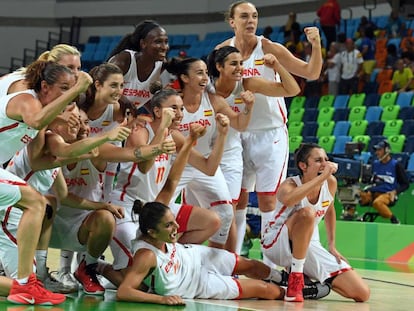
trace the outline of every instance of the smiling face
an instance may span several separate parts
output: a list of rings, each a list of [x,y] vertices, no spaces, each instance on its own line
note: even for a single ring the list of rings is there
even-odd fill
[[[229,20],[230,25],[233,29],[236,35],[244,36],[245,35],[250,36],[255,35],[257,29],[258,21],[258,13],[254,5],[250,3],[242,3],[235,7],[233,16]]]
[[[95,81],[96,93],[95,98],[96,100],[104,102],[108,104],[116,104],[122,95],[124,84],[123,74],[110,74],[107,78],[102,85],[99,81]]]
[[[41,83],[41,88],[39,96],[39,100],[40,100],[43,106],[48,104],[53,101],[74,86],[75,82],[75,77],[73,74],[66,72],[62,72],[57,79],[53,84],[48,84],[44,79]]]
[[[58,62],[58,63],[67,67],[73,72],[77,78],[81,69],[81,62],[80,57],[79,55],[65,54],[66,55],[62,55],[61,59]]]
[[[145,38],[141,40],[140,45],[141,43],[141,49],[142,53],[151,56],[156,61],[165,61],[167,53],[169,49],[168,38],[166,31],[162,27],[157,27],[148,32]]]
[[[175,219],[173,213],[168,209],[160,220],[160,222],[156,225],[156,229],[150,229],[150,236],[155,240],[169,243],[173,243],[177,242],[178,237],[177,236],[179,226]]]
[[[188,69],[187,74],[181,74],[181,78],[184,83],[184,91],[190,87],[195,93],[200,93],[204,92],[209,80],[207,66],[204,61],[198,60],[191,63]]]
[[[240,53],[234,52],[235,53],[230,53],[226,58],[222,67],[220,64],[217,64],[217,69],[220,73],[220,77],[227,79],[238,81],[240,81],[242,77],[243,69],[243,61]]]
[[[85,111],[81,110],[80,111],[80,127],[78,132],[77,139],[80,140],[88,137],[90,133],[90,130],[89,119]]]

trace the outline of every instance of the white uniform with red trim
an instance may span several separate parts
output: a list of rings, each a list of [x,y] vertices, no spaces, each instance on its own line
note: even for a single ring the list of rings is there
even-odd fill
[[[112,104],[108,104],[103,114],[98,118],[94,120],[89,120],[89,125],[91,130],[89,136],[91,137],[107,132],[116,127],[120,124],[114,120],[114,109]],[[104,186],[103,197],[105,201],[109,201],[110,194],[113,188],[114,182],[116,176],[118,164],[117,162],[108,162],[106,167],[104,181]],[[122,147],[122,143],[118,141],[110,142],[116,146]]]
[[[191,299],[195,298],[206,299],[237,299],[241,294],[241,289],[238,280],[232,276],[237,263],[237,255],[224,250],[209,247],[201,245],[184,245],[177,243],[166,243],[167,252],[164,252],[148,243],[139,239],[136,243],[136,250],[143,249],[149,249],[156,255],[157,261],[157,265],[143,281],[154,292],[159,295],[166,296],[177,295],[183,298]]]
[[[139,228],[138,222],[133,221],[131,215],[134,201],[138,199],[144,202],[154,201],[156,197],[164,185],[172,165],[172,156],[167,154],[161,154],[155,158],[154,164],[149,171],[145,174],[140,171],[137,163],[131,162],[120,163],[120,170],[117,178],[117,182],[111,194],[110,201],[114,204],[124,207],[126,216],[122,219],[117,219],[117,226],[114,238],[110,245],[114,259],[113,268],[117,270],[127,267],[131,263],[132,257],[132,246],[131,241],[136,238],[138,228]],[[149,144],[155,135],[150,125],[146,123],[146,128],[148,131],[148,142]],[[176,207],[173,215],[177,215],[178,211]]]
[[[130,54],[130,60],[131,58],[130,66],[127,72],[124,76],[124,86],[123,95],[134,104],[137,109],[141,107],[153,97],[149,90],[152,83],[156,81],[160,81],[160,77],[162,69],[163,63],[162,61],[155,62],[154,68],[148,79],[144,81],[140,81],[138,77],[136,60],[135,57],[136,51],[128,50],[124,50]]]
[[[228,133],[220,166],[224,176],[233,202],[237,202],[239,198],[243,173],[243,164],[241,136],[240,132],[230,127]],[[231,108],[238,113],[243,112],[245,108],[244,102],[240,96],[240,93],[244,91],[243,85],[243,81],[238,81],[232,93],[225,99]]]
[[[196,205],[207,208],[212,209],[217,212],[221,220],[221,228],[210,239],[211,241],[222,244],[226,242],[233,217],[233,211],[231,203],[231,196],[227,187],[226,181],[220,167],[219,166],[214,176],[208,176],[190,165],[186,165],[174,196],[174,201],[185,187],[184,203],[192,205]],[[204,92],[199,108],[193,113],[188,112],[185,108],[179,130],[185,136],[189,136],[190,124],[194,123],[198,123],[206,127],[207,131],[205,135],[197,140],[197,144],[193,147],[200,152],[206,157],[208,157],[213,147],[216,130],[215,112],[210,102],[207,92]]]
[[[330,205],[335,201],[329,190],[328,182],[324,181],[321,188],[318,200],[315,204],[311,204],[306,197],[293,207],[284,206],[281,202],[277,201],[274,219],[270,220],[266,225],[261,242],[263,254],[274,263],[287,269],[291,267],[292,256],[288,232],[288,228],[285,224],[287,218],[300,209],[306,207],[310,207],[314,209],[316,214],[314,230],[307,253],[303,272],[311,278],[318,280],[323,282],[332,277],[351,269],[350,265],[344,261],[337,263],[336,258],[331,254],[321,245],[318,226]],[[290,177],[298,186],[302,185],[300,176]]]
[[[23,212],[18,207],[9,206],[1,216],[2,224],[2,228],[6,235],[0,234],[0,241],[1,248],[0,255],[0,260],[3,266],[6,276],[14,278],[17,277],[18,259],[18,252],[16,243],[18,226]],[[17,152],[8,164],[6,170],[24,179],[31,186],[42,194],[46,194],[52,186],[56,178],[60,168],[56,168],[34,172],[31,168],[26,146],[23,150]]]
[[[10,100],[14,97],[19,94],[29,94],[36,98],[38,97],[34,90],[25,90],[25,91],[13,93],[12,94],[0,97],[0,140],[3,146],[7,148],[2,148],[0,154],[0,163],[3,164],[12,158],[15,153],[20,150],[26,145],[33,140],[39,131],[30,127],[22,121],[17,121],[12,119],[7,116],[6,112],[6,108]]]
[[[249,125],[246,131],[241,134],[243,147],[243,154],[244,162],[242,187],[250,192],[255,190],[259,193],[275,194],[279,185],[286,178],[289,152],[288,145],[288,134],[286,125],[287,119],[287,109],[283,97],[270,97],[255,92],[255,105]],[[259,77],[274,81],[280,81],[279,75],[275,74],[274,70],[264,65],[264,54],[262,48],[262,36],[257,36],[257,44],[250,57],[243,62],[244,67],[243,78],[255,77]],[[229,45],[234,46],[234,37]]]
[[[23,122],[14,120],[9,118],[6,113],[6,109],[10,99],[19,94],[25,93],[37,98],[36,93],[32,90],[27,90],[25,91],[19,92],[4,96],[0,98],[0,142],[6,147],[1,149],[0,154],[0,212],[3,216],[8,207],[13,206],[21,199],[21,195],[19,187],[26,185],[26,182],[21,178],[3,169],[2,164],[11,159],[14,154],[22,149],[37,135],[38,131],[30,127]]]
[[[25,78],[25,73],[22,71],[15,71],[13,72],[2,77],[1,76],[0,83],[0,96],[4,96],[8,94],[9,87],[15,82],[17,81],[24,80]]]
[[[85,219],[92,211],[68,207],[69,206],[59,205],[57,211],[57,213],[55,218],[49,246],[55,248],[65,249],[75,251],[86,251],[86,246],[81,244],[78,239],[78,232],[81,225]],[[68,189],[68,192],[76,194],[80,197],[94,201],[100,201],[102,196],[102,188],[103,184],[102,179],[102,173],[98,171],[89,159],[77,163],[73,169],[70,169],[66,166],[62,167],[62,171],[65,178]]]

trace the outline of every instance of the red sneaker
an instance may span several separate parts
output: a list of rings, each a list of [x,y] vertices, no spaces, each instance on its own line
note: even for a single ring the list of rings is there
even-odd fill
[[[285,301],[296,302],[303,302],[304,300],[302,291],[304,287],[304,278],[303,273],[293,272],[292,271],[289,275],[288,284],[287,290],[284,299]]]
[[[96,275],[96,269],[95,271],[96,264],[86,265],[85,260],[82,260],[74,274],[75,278],[81,283],[83,287],[83,291],[88,294],[97,295],[104,295],[105,289],[99,282]]]
[[[12,285],[7,301],[18,304],[41,305],[54,305],[59,304],[64,302],[66,298],[64,294],[53,293],[49,291],[44,288],[42,283],[36,279],[35,273],[32,273],[29,277],[27,284],[21,285],[14,279]]]

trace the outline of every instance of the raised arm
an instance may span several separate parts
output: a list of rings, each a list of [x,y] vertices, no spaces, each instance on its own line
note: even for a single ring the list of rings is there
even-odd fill
[[[198,138],[204,135],[206,131],[205,127],[195,123],[190,125],[190,134],[185,138],[184,143],[181,148],[175,159],[168,175],[165,183],[163,187],[157,196],[155,200],[164,204],[167,205],[170,203],[173,195],[181,177],[183,171],[186,165],[193,146],[196,142]]]
[[[229,123],[228,117],[222,114],[218,114],[216,115],[218,134],[215,140],[213,149],[210,154],[208,158],[206,158],[199,152],[193,148],[190,155],[188,162],[190,164],[205,174],[209,176],[213,176],[221,162],[222,155],[224,151],[224,146],[227,135]],[[178,134],[182,136],[179,132]]]
[[[21,120],[29,126],[39,130],[45,127],[53,121],[65,108],[69,104],[81,93],[85,91],[92,82],[92,78],[85,72],[81,72],[78,77],[76,84],[73,87],[66,91],[60,96],[43,107],[40,101],[31,95],[26,93],[20,94],[12,98],[9,102],[7,113],[10,118],[17,120]]]
[[[266,54],[264,57],[265,65],[269,67],[274,69],[274,71],[280,75],[281,82],[276,82],[261,78],[253,78],[243,79],[243,85],[245,90],[248,90],[254,93],[260,93],[267,96],[284,97],[291,97],[296,95],[300,92],[300,88],[294,77],[284,68],[273,54]]]
[[[214,108],[215,112],[220,113],[225,115],[229,118],[230,126],[238,131],[244,131],[247,127],[250,121],[251,117],[251,112],[253,108],[254,102],[254,95],[250,92],[243,92],[241,96],[245,104],[245,108],[243,112],[237,113],[232,110],[222,96],[217,95],[213,94],[209,94],[210,100]]]
[[[304,30],[308,41],[312,44],[312,53],[309,62],[306,62],[296,57],[284,46],[278,43],[273,42],[267,39],[262,39],[263,49],[264,53],[270,53],[276,56],[280,63],[285,67],[287,71],[295,75],[308,79],[315,80],[319,78],[321,72],[323,61],[321,49],[321,41],[318,27],[306,27]]]

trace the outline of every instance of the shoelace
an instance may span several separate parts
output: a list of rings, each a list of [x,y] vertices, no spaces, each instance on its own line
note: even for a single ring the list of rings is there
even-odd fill
[[[88,276],[89,276],[92,281],[99,284],[99,282],[97,278],[95,267],[97,266],[96,264],[86,265],[86,272]]]

